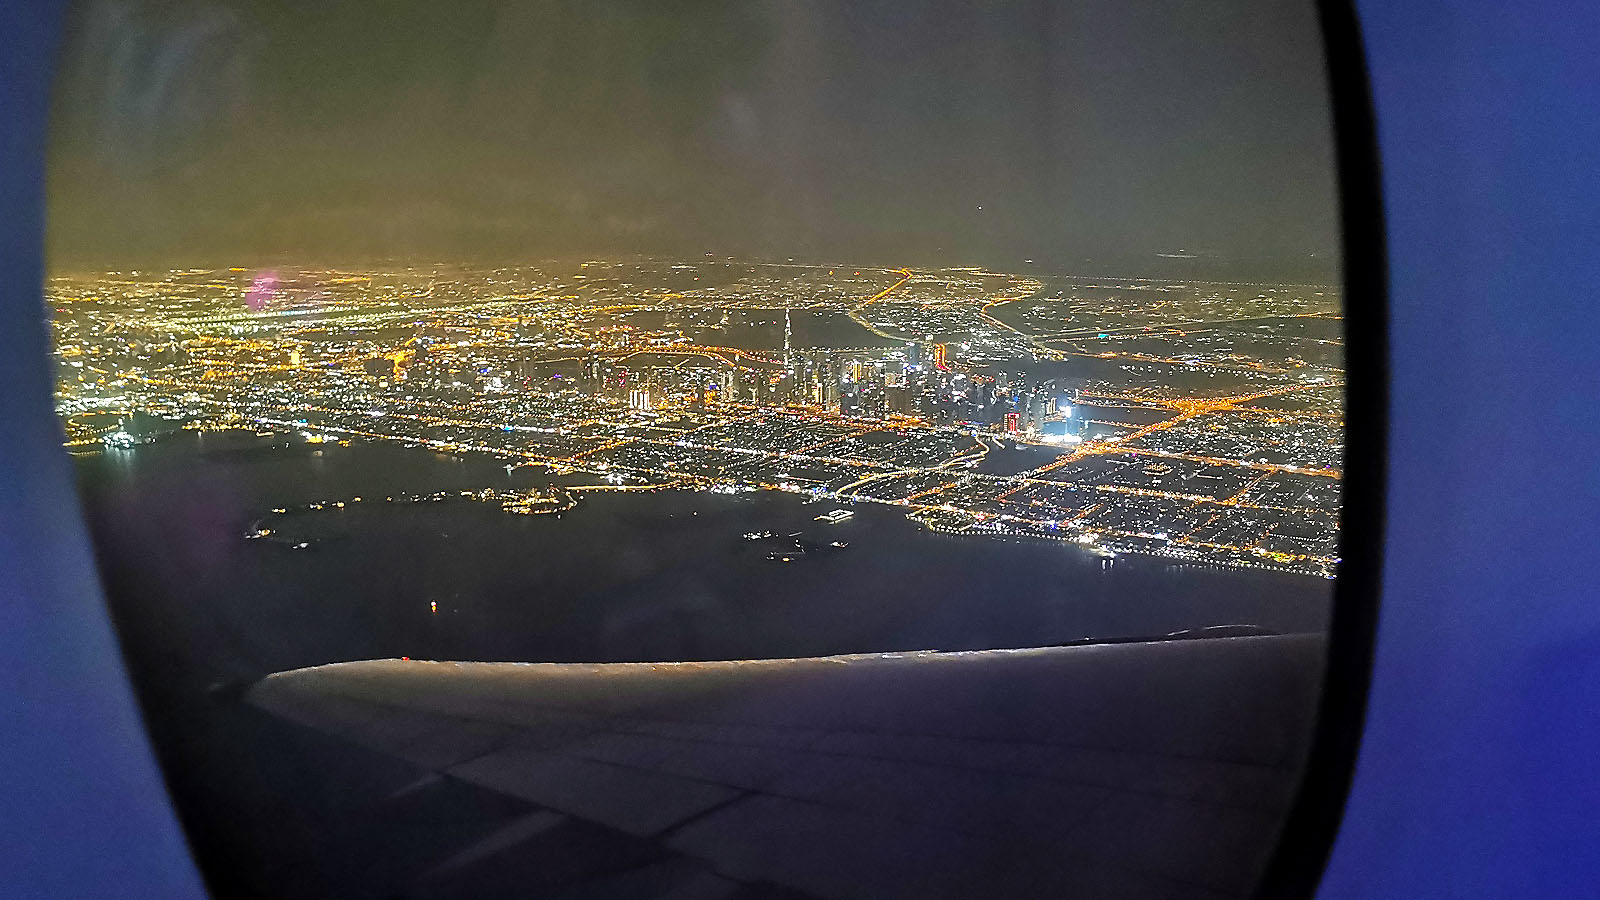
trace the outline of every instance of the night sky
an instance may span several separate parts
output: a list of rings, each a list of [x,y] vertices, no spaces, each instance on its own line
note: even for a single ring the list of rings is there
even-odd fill
[[[732,255],[919,266],[981,264],[1018,269],[1031,257],[1042,271],[1158,271],[1179,250],[1201,254],[1222,271],[1294,278],[1329,270],[1337,250],[1331,134],[1320,46],[1310,0],[1087,0],[1076,2],[589,0],[339,3],[93,1],[76,8],[63,54],[53,134],[49,249],[56,268],[377,261],[528,261],[613,254]]]

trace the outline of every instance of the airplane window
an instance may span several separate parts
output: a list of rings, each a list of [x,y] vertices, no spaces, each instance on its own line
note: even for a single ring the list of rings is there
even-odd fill
[[[1315,5],[1254,0],[651,2],[284,3],[271,0],[86,0],[74,8],[56,82],[50,155],[47,297],[62,421],[113,618],[170,792],[208,886],[216,898],[566,897],[1240,897],[1255,891],[1295,802],[1316,725],[1338,576],[1346,439],[1345,311],[1332,102]]]

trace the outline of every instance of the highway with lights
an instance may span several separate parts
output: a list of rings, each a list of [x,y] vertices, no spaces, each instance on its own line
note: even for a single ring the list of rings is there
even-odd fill
[[[303,440],[387,440],[445,453],[480,453],[602,482],[589,488],[791,492],[839,503],[883,503],[944,534],[1061,541],[1104,555],[1145,554],[1190,564],[1271,569],[1332,578],[1337,570],[1343,407],[1342,323],[1337,292],[1326,286],[1190,282],[950,269],[808,265],[708,258],[703,260],[609,260],[496,268],[444,265],[338,270],[272,270],[273,295],[258,309],[244,301],[261,270],[242,268],[62,275],[48,284],[66,443],[75,452],[124,452],[176,429],[255,429]],[[528,512],[544,499],[492,496],[510,511]]]

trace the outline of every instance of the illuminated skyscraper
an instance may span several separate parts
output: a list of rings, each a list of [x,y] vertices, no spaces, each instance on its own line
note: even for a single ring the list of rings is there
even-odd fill
[[[784,338],[783,353],[784,365],[786,372],[793,373],[792,342],[792,326],[790,310],[786,306],[785,313]]]

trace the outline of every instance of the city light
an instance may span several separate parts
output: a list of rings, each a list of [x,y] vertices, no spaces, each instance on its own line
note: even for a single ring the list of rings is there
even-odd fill
[[[780,491],[853,504],[881,504],[943,533],[1073,540],[1107,553],[1142,553],[1222,566],[1262,567],[1327,576],[1335,571],[1342,439],[1342,360],[1337,339],[1301,336],[1309,325],[1338,336],[1338,297],[1324,288],[1190,284],[1012,275],[980,269],[849,270],[746,265],[742,276],[716,288],[665,289],[666,278],[695,269],[687,263],[591,260],[576,271],[527,267],[412,271],[276,270],[270,307],[239,306],[237,296],[270,286],[237,270],[57,278],[52,294],[100,299],[58,304],[59,397],[69,447],[129,449],[171,431],[244,427],[314,443],[385,441],[452,454],[476,453],[570,477],[594,476],[563,498],[513,492],[491,497],[509,513],[535,514],[576,502],[584,490]],[[733,346],[732,328],[767,340]]]

